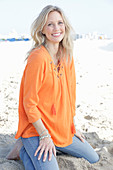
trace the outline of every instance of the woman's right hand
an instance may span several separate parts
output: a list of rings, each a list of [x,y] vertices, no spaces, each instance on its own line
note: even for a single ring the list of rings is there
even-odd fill
[[[36,151],[34,156],[36,156],[39,151],[40,151],[38,158],[38,160],[40,160],[43,153],[44,153],[43,161],[46,161],[47,155],[49,151],[49,161],[51,161],[52,155],[52,151],[54,155],[56,158],[56,149],[54,144],[51,138],[50,137],[46,137],[42,139],[41,139],[38,147]]]

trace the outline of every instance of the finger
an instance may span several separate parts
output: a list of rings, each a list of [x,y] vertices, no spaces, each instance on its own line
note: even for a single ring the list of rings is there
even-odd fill
[[[42,155],[44,151],[44,147],[42,148],[41,148],[38,158],[38,160],[40,160]]]
[[[85,143],[84,139],[81,137],[80,136],[80,140],[84,143]]]
[[[47,157],[48,152],[48,148],[47,147],[44,153],[43,161],[45,162]]]
[[[56,158],[56,149],[54,145],[53,149],[53,153]]]
[[[82,133],[82,136],[85,140],[85,137]]]
[[[51,161],[52,155],[52,149],[50,149],[49,152],[49,159],[48,157],[49,161]]]
[[[34,155],[35,157],[41,148],[41,146],[39,146],[36,151]]]

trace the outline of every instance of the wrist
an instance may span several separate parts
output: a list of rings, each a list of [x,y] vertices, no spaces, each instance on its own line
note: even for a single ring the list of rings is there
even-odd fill
[[[48,134],[41,136],[39,136],[39,141],[40,141],[45,138],[50,138],[52,137]]]
[[[51,136],[49,134],[47,129],[44,129],[39,136],[39,141],[40,141],[45,138],[51,138]]]

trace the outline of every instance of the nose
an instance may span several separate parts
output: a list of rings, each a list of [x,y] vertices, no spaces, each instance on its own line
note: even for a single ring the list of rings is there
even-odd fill
[[[57,31],[55,30],[59,30],[59,25],[57,24],[54,25],[54,30]]]

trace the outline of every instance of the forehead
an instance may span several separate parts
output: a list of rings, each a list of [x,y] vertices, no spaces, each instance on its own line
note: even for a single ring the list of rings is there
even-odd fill
[[[48,16],[47,21],[52,21],[59,20],[63,20],[63,19],[60,13],[56,11],[53,11],[49,13]]]

